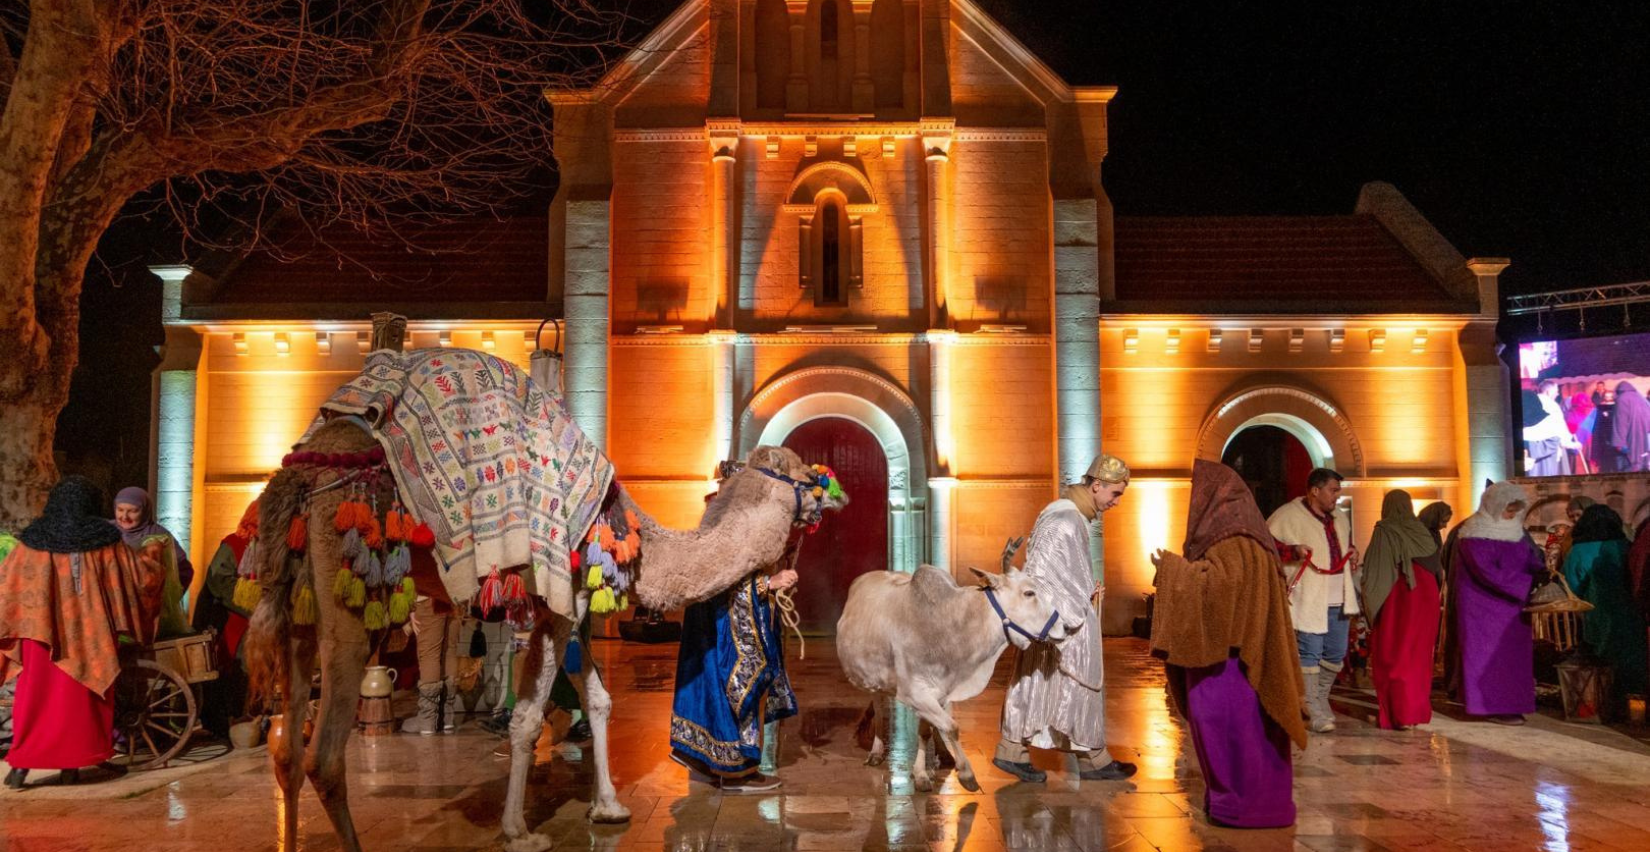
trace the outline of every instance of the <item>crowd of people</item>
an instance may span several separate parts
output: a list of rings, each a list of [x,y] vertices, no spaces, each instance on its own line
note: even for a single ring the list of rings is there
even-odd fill
[[[1523,392],[1523,436],[1526,471],[1532,476],[1556,476],[1576,474],[1638,472],[1650,471],[1650,403],[1632,382],[1622,380],[1612,386],[1601,380],[1588,386],[1583,383],[1563,383],[1548,378]]]
[[[1583,641],[1614,673],[1613,703],[1650,685],[1650,522],[1633,533],[1611,507],[1577,496],[1538,548],[1526,525],[1531,496],[1513,481],[1488,484],[1477,511],[1451,530],[1451,507],[1434,501],[1417,513],[1410,493],[1393,489],[1363,550],[1340,503],[1344,477],[1331,469],[1312,470],[1303,494],[1264,518],[1243,478],[1223,464],[1199,460],[1193,470],[1184,544],[1179,552],[1157,551],[1151,650],[1166,663],[1172,704],[1186,719],[1205,782],[1204,808],[1211,823],[1252,829],[1293,824],[1292,755],[1313,734],[1330,734],[1337,727],[1329,693],[1346,666],[1354,618],[1370,629],[1369,660],[1381,729],[1406,730],[1431,720],[1437,650],[1442,639],[1445,684],[1471,718],[1515,726],[1536,709],[1534,637],[1526,610],[1533,588],[1558,576],[1594,608],[1583,616]],[[213,627],[221,660],[234,661],[255,599],[241,593],[238,567],[257,534],[257,503],[216,549],[192,608],[186,596],[194,571],[175,536],[155,522],[147,494],[133,487],[119,492],[108,520],[90,481],[71,475],[53,489],[42,515],[13,538],[0,538],[0,680],[15,680],[7,786],[22,787],[31,770],[57,769],[72,783],[78,770],[105,761],[115,752],[114,687],[130,652],[161,637]],[[1126,780],[1136,768],[1107,751],[1098,606],[1104,587],[1094,582],[1089,552],[1089,526],[1123,498],[1131,475],[1123,461],[1104,454],[1035,521],[1024,569],[1065,613],[1084,613],[1059,647],[1037,643],[1018,653],[1002,713],[994,766],[1026,783],[1043,783],[1032,750],[1061,752],[1083,780]],[[797,713],[797,699],[785,671],[779,595],[798,580],[794,567],[784,560],[685,610],[670,730],[671,756],[697,779],[733,793],[771,791],[781,782],[760,772],[766,725]],[[476,708],[492,714],[483,725],[502,735],[508,728],[512,630],[436,604],[433,596],[420,596],[407,632],[416,644],[418,709],[402,730],[423,735],[453,731],[460,715]],[[245,685],[231,663],[206,703],[221,725],[245,713]],[[482,707],[460,703],[462,646],[496,673]],[[578,696],[563,676],[555,691],[558,705],[573,712]]]

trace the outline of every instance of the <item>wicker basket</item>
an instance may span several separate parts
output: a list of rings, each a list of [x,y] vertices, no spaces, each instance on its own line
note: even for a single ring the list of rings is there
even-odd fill
[[[1576,595],[1568,584],[1563,575],[1557,572],[1550,572],[1550,580],[1532,591],[1524,612],[1536,614],[1547,613],[1581,613],[1593,610],[1594,606]]]

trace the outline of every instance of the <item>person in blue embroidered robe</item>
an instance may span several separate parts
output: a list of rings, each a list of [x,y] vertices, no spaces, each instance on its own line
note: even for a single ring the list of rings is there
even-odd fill
[[[702,780],[718,784],[726,792],[763,792],[779,787],[779,781],[760,773],[764,725],[797,714],[797,702],[784,667],[780,613],[774,594],[796,583],[796,570],[788,568],[770,574],[759,570],[715,597],[686,607],[678,657],[671,727],[672,758]]]

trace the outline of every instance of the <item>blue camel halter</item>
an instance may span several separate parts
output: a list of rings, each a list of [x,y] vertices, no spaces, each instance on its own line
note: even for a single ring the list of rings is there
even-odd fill
[[[1057,609],[1053,611],[1039,633],[1034,635],[1022,627],[1009,617],[997,599],[995,589],[987,587],[984,591],[988,601],[1001,621],[1005,639],[1012,643],[1010,631],[1017,632],[1031,641],[1038,642],[1047,641],[1048,635],[1059,619],[1059,613]]]
[[[803,526],[808,526],[819,523],[822,517],[822,509],[817,503],[811,513],[805,515],[803,509],[803,498],[805,493],[810,492],[817,487],[825,487],[822,476],[818,476],[806,481],[797,480],[786,475],[760,467],[754,467],[756,471],[768,477],[788,485],[792,488],[795,500],[795,506],[792,523]]]

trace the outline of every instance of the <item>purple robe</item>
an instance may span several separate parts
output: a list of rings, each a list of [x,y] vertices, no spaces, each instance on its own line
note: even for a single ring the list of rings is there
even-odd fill
[[[1508,541],[1482,538],[1461,538],[1455,550],[1455,627],[1459,634],[1461,698],[1468,714],[1484,716],[1534,713],[1536,709],[1532,629],[1523,612],[1535,577],[1545,569],[1542,557],[1529,540]]]
[[[1167,666],[1171,677],[1181,678],[1185,688],[1185,714],[1206,787],[1205,810],[1210,823],[1237,828],[1278,828],[1294,824],[1296,811],[1292,796],[1292,761],[1288,734],[1267,716],[1238,659],[1234,656],[1222,664],[1195,669]]]

